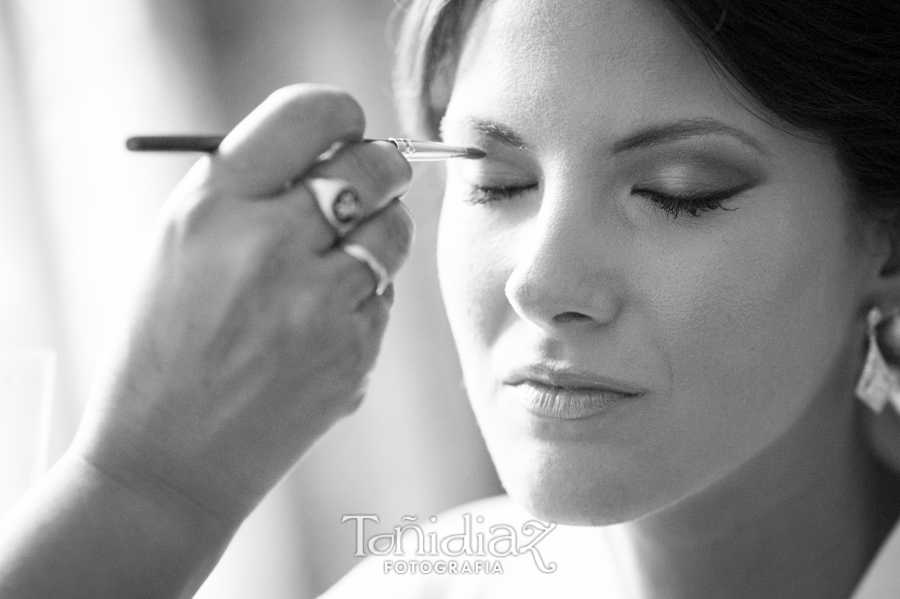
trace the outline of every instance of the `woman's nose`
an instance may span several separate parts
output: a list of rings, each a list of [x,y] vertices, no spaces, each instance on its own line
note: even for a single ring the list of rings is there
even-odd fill
[[[523,251],[505,285],[505,294],[513,309],[522,317],[545,329],[585,327],[607,324],[614,320],[621,307],[621,273],[623,269],[623,247],[609,227],[600,227],[597,218],[561,201],[555,208],[544,204],[529,227],[521,232],[525,238],[521,246]]]

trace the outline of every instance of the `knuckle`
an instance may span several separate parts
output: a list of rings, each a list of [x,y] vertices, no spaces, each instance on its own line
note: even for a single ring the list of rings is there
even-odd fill
[[[381,297],[382,301],[386,308],[390,308],[393,304],[395,299],[395,291],[393,282],[391,282],[386,288],[384,292]]]
[[[407,231],[410,243],[414,240],[415,236],[416,228],[415,222],[413,218],[412,213],[405,203],[398,199],[396,201],[399,207],[401,219]]]
[[[359,181],[364,183],[365,190],[374,195],[380,208],[386,204],[385,199],[389,199],[404,193],[409,187],[412,177],[412,168],[393,145],[387,146],[376,142],[374,143],[359,143],[348,145],[337,154],[335,158],[322,164],[321,168],[327,172],[340,172],[351,171]]]
[[[198,161],[176,187],[163,206],[162,214],[167,227],[180,229],[187,232],[196,232],[208,218],[212,206],[220,203],[215,196],[220,195],[212,183],[212,172],[209,159],[205,158]]]
[[[351,373],[350,379],[356,378],[363,375],[366,370],[366,356],[362,346],[357,342],[355,333],[350,333],[348,341],[341,346],[339,353],[340,357],[339,359],[343,361],[344,369]]]
[[[389,148],[384,148],[382,153],[383,155],[384,171],[390,178],[390,185],[387,189],[390,196],[396,196],[406,192],[409,187],[411,182],[413,173],[411,164],[392,146]]]
[[[365,116],[359,103],[348,93],[336,87],[318,84],[294,84],[279,89],[272,93],[267,101],[275,105],[276,109],[286,111],[291,119],[304,123],[315,121],[323,128],[337,131],[343,137],[361,133],[365,127]]]
[[[166,219],[166,225],[171,234],[175,234],[179,239],[184,240],[206,236],[215,227],[217,207],[221,202],[211,194],[203,193],[198,191],[181,198],[170,207]]]
[[[383,336],[388,324],[393,298],[393,292],[391,289],[391,295],[387,302],[384,294],[380,297],[372,297],[368,298],[361,311],[362,315],[365,320],[365,333],[373,345],[373,352],[377,354],[378,345]]]
[[[361,133],[365,127],[365,117],[362,109],[355,99],[346,92],[332,88],[319,88],[309,94],[309,101],[314,110],[312,117],[319,120],[325,127],[344,131],[348,133]]]
[[[366,395],[364,388],[356,391],[344,405],[344,413],[347,415],[351,415],[358,411],[362,405]]]
[[[370,283],[372,279],[371,275],[365,267],[359,263],[356,259],[348,258],[346,267],[340,269],[338,277],[336,281],[335,288],[342,291],[352,289],[363,288]]]
[[[412,180],[412,168],[409,162],[401,156],[397,156],[394,161],[399,161],[395,171],[395,178],[396,184],[391,193],[392,196],[399,196],[404,194],[409,190]]]
[[[355,321],[351,331],[344,331],[344,337],[343,342],[336,345],[336,355],[334,359],[338,361],[340,374],[345,382],[352,385],[365,380],[374,363],[375,357],[374,345],[366,334],[365,328]]]
[[[174,215],[170,223],[173,229],[179,231],[180,237],[185,238],[189,238],[199,236],[208,228],[208,225],[212,219],[211,212],[211,202],[195,199],[195,201],[183,204],[177,214]]]
[[[318,380],[327,380],[326,386],[332,390],[337,401],[328,403],[334,414],[349,414],[357,409],[364,396],[369,374],[374,363],[384,325],[380,323],[373,324],[373,320],[386,320],[387,307],[382,307],[377,314],[369,310],[348,312],[336,307],[334,301],[325,301],[325,294],[311,299],[303,311],[305,315],[297,326],[301,339],[291,345],[306,348],[303,352],[305,360],[312,359],[311,375]],[[309,348],[316,348],[310,353]]]
[[[385,215],[385,233],[387,238],[395,249],[401,254],[405,254],[411,245],[414,237],[414,223],[408,210],[398,199],[390,206],[389,213]]]
[[[392,196],[394,188],[398,187],[396,169],[380,156],[376,159],[368,152],[360,152],[354,154],[351,160],[353,168],[366,182],[367,189],[379,198]]]
[[[309,93],[310,87],[308,84],[291,84],[293,85],[284,86],[269,94],[267,101],[279,104],[290,104],[294,99],[302,97]]]

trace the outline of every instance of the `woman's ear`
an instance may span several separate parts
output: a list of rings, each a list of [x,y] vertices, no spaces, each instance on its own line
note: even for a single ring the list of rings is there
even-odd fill
[[[882,225],[875,233],[871,250],[877,259],[877,276],[875,297],[872,298],[872,305],[878,306],[885,316],[884,320],[875,327],[875,339],[886,362],[895,368],[900,368],[900,223],[895,221]],[[870,446],[882,464],[890,468],[896,476],[900,477],[900,414],[890,403],[879,413],[875,413],[868,409],[862,409],[862,420]]]
[[[889,221],[871,222],[863,224],[864,229],[862,234],[864,251],[868,254],[865,268],[870,276],[864,284],[868,289],[865,299],[865,311],[874,306],[878,307],[883,313],[888,314],[900,308],[900,220],[893,218]]]
[[[900,278],[900,223],[897,219],[893,219],[888,223],[881,225],[882,229],[879,234],[883,236],[881,243],[887,244],[885,250],[886,256],[882,264],[882,268],[880,274],[884,277],[889,277]]]
[[[869,308],[877,306],[886,317],[875,329],[877,341],[887,362],[896,367],[900,367],[900,224],[894,221],[877,225],[877,229],[871,230],[870,249],[875,260],[873,272],[875,276],[873,297],[869,298]]]

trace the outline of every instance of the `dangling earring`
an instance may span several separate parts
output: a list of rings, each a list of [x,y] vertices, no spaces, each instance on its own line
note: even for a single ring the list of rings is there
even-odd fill
[[[888,364],[884,358],[877,339],[877,328],[887,319],[876,306],[869,311],[867,318],[869,347],[867,356],[863,370],[855,391],[858,398],[876,413],[880,413],[888,401],[900,412],[900,371]],[[894,314],[887,318],[893,318],[898,315]]]

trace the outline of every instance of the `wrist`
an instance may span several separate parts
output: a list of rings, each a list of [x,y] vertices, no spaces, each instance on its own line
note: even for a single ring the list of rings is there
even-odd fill
[[[140,443],[115,443],[108,438],[102,442],[87,441],[80,434],[60,461],[60,466],[71,471],[75,475],[130,502],[141,503],[167,521],[177,522],[204,535],[231,537],[244,520],[255,507],[256,502],[233,497],[226,482],[218,481],[207,471],[194,473],[175,460],[166,459],[167,454]]]
[[[139,480],[129,480],[105,471],[74,451],[69,451],[28,493],[4,522],[0,547],[0,595],[22,597],[89,597],[93,599],[141,595],[164,597],[190,597],[197,590],[223,553],[239,524],[215,514],[167,489]]]

